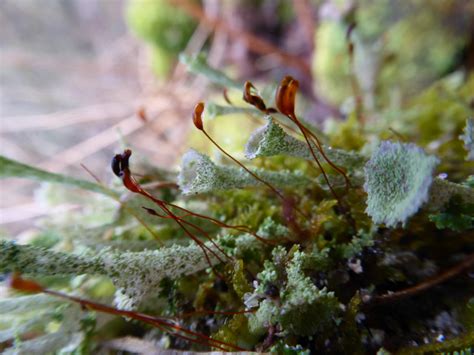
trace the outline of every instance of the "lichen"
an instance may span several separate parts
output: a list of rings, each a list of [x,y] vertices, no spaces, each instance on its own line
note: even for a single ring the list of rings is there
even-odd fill
[[[43,248],[17,244],[9,241],[0,241],[0,272],[19,272],[27,274],[47,276],[56,275],[102,275],[110,277],[118,289],[117,299],[121,305],[130,308],[134,308],[150,295],[159,291],[161,280],[166,277],[173,278],[198,272],[221,261],[216,257],[220,252],[211,244],[205,246],[216,254],[207,251],[211,265],[206,258],[203,258],[203,251],[198,245],[181,246],[177,245],[162,249],[137,252],[125,252],[105,250],[96,255],[90,255],[84,256],[52,251]]]
[[[234,189],[238,189],[251,186],[259,186],[263,184],[242,168],[226,166],[219,166],[213,163],[210,158],[194,150],[190,150],[182,156],[181,170],[178,176],[178,183],[183,194],[193,194]],[[309,183],[308,179],[300,173],[266,171],[262,169],[252,169],[255,174],[265,181],[278,187],[292,186],[294,187],[302,184]]]
[[[371,216],[374,223],[379,224],[383,223],[389,227],[395,226],[399,223],[405,226],[409,217],[416,213],[423,204],[428,200],[430,187],[433,180],[433,172],[439,161],[436,157],[429,156],[420,148],[413,144],[399,143],[384,140],[374,152],[365,167],[365,181],[364,188],[368,196],[366,213]]]
[[[254,131],[250,137],[245,147],[245,154],[248,159],[254,159],[260,157],[268,157],[278,155],[283,155],[296,157],[309,160],[313,159],[310,151],[306,143],[291,136],[284,131],[275,121],[271,116],[267,116],[267,124]],[[327,157],[335,164],[349,169],[353,169],[363,163],[364,159],[360,155],[342,150],[338,149],[332,149],[331,147],[323,146],[324,151]],[[325,161],[315,144],[310,143],[317,157],[320,161]]]
[[[321,330],[334,320],[338,310],[339,303],[332,292],[328,292],[325,288],[319,289],[304,272],[303,267],[306,258],[305,254],[297,250],[288,253],[282,248],[275,248],[273,252],[273,262],[266,261],[262,272],[257,276],[260,282],[254,293],[254,297],[260,295],[261,301],[255,314],[249,315],[249,324],[252,331],[258,333],[272,325],[279,325],[283,330],[292,334],[307,336],[312,335]]]

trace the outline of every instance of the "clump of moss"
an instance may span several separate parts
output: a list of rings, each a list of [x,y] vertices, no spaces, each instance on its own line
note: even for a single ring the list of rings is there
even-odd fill
[[[161,77],[166,76],[178,54],[184,49],[194,31],[196,26],[196,22],[182,11],[173,6],[166,0],[132,0],[127,3],[126,14],[127,22],[132,31],[148,43],[151,47],[152,68],[157,75]]]

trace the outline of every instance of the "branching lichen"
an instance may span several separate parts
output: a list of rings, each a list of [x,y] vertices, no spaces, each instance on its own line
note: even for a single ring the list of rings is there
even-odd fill
[[[283,330],[293,334],[307,336],[312,335],[321,330],[334,320],[338,311],[339,303],[332,292],[328,292],[325,288],[319,289],[304,272],[303,267],[306,258],[305,254],[297,250],[287,254],[283,248],[276,248],[273,252],[273,263],[266,260],[264,269],[258,276],[260,283],[252,296],[247,295],[247,301],[252,297],[262,299],[259,304],[256,313],[249,316],[249,324],[252,331],[258,333],[272,325],[280,325]],[[290,256],[291,260],[287,260]]]
[[[173,279],[200,271],[210,266],[202,254],[203,250],[197,245],[182,246],[178,245],[163,249],[138,252],[125,252],[105,250],[94,256],[83,256],[53,251],[29,245],[19,245],[9,241],[0,241],[0,272],[19,272],[27,274],[47,276],[52,275],[78,275],[82,274],[97,275],[102,275],[110,277],[118,289],[122,306],[135,307],[144,299],[159,290],[160,281],[166,277]],[[220,262],[214,255],[210,254],[209,259],[213,265]],[[218,252],[213,245],[209,245],[210,250]]]

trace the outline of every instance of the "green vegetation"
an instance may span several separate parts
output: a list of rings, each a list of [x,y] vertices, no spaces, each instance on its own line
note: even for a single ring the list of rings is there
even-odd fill
[[[409,87],[410,74],[422,67],[421,80],[425,82],[446,72],[458,41],[450,42],[435,31],[428,37],[449,48],[439,56],[432,53],[437,47],[415,35],[415,53],[407,50],[392,60],[379,56],[381,91],[364,85],[363,69],[356,69],[363,93],[364,116],[350,105],[346,120],[328,119],[324,128],[313,127],[300,111],[307,102],[303,95],[294,98],[295,81],[283,81],[274,95],[275,82],[251,91],[252,99],[232,99],[232,106],[210,101],[204,113],[195,111],[194,122],[199,132],[218,142],[238,134],[220,129],[203,130],[221,120],[247,121],[251,115],[259,124],[236,155],[244,166],[239,166],[224,153],[206,155],[192,148],[182,156],[179,172],[163,172],[149,167],[140,172],[130,168],[131,150],[111,157],[115,180],[110,187],[41,170],[0,156],[0,178],[18,177],[41,181],[44,202],[66,200],[80,189],[85,206],[71,218],[53,221],[23,244],[6,238],[0,240],[0,271],[10,286],[7,297],[0,299],[0,349],[8,353],[96,353],[107,348],[107,341],[128,336],[156,349],[255,351],[295,354],[471,353],[474,344],[474,185],[472,104],[474,92],[474,75],[459,70],[416,92],[412,87],[403,103],[394,107],[389,101],[391,81],[400,74],[400,88]],[[168,60],[182,51],[196,24],[163,1],[132,1],[127,13],[132,28]],[[313,69],[324,77],[320,83],[332,101],[352,100],[348,67],[324,57],[345,51],[344,23],[323,24],[318,31],[323,40],[336,39]],[[391,1],[380,1],[355,14],[365,25],[355,32],[356,64],[367,54],[379,49],[363,47],[381,37],[383,24],[363,20],[376,14],[381,20],[389,15]],[[180,58],[192,71],[229,90],[231,98],[241,96],[242,85],[208,64],[204,54]],[[418,29],[432,26],[434,5],[424,13],[394,24],[386,48],[395,51],[406,31],[418,34]],[[166,179],[178,184],[153,185],[148,182],[161,182]],[[421,53],[427,51],[436,58],[423,60]],[[286,108],[296,106],[296,115],[287,114]]]

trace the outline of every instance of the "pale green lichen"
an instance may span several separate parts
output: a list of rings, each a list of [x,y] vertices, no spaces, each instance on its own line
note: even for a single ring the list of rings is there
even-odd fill
[[[462,139],[464,143],[464,146],[467,152],[466,160],[473,161],[474,161],[474,119],[471,118],[466,120],[466,125],[463,132],[463,135],[460,136],[460,139]]]
[[[277,124],[271,116],[267,116],[268,121],[266,125],[259,128],[253,132],[246,145],[245,150],[245,154],[248,159],[253,159],[259,157],[266,157],[278,155],[284,155],[296,157],[312,161],[313,157],[306,142],[296,139],[288,134]],[[335,164],[347,168],[351,169],[361,165],[365,159],[355,153],[348,152],[338,149],[334,149],[323,145],[324,152],[329,159]],[[318,160],[324,161],[324,158],[319,151],[318,147],[312,143],[312,147]]]
[[[203,255],[203,250],[195,244],[187,246],[179,246],[175,245],[171,247],[139,252],[103,253],[100,258],[105,267],[107,274],[119,289],[120,294],[127,297],[122,299],[122,304],[128,308],[134,308],[138,305],[145,299],[150,296],[158,293],[161,280],[167,277],[171,279],[175,279],[181,276],[194,274],[220,262],[215,255],[206,250],[211,266]],[[206,244],[207,247],[222,258],[224,256],[218,252],[213,245]]]
[[[280,310],[280,321],[283,328],[292,333],[299,335],[312,335],[328,326],[337,312],[339,303],[335,297],[333,292],[328,292],[326,288],[318,289],[313,283],[309,277],[305,276],[303,271],[304,253],[296,251],[286,270],[288,281],[285,288],[281,294],[281,298],[282,306]]]
[[[393,227],[400,223],[404,226],[408,218],[417,212],[422,205],[428,200],[430,187],[433,180],[433,172],[439,161],[436,157],[426,155],[422,149],[413,144],[396,143],[389,141],[383,141],[375,151],[365,167],[365,181],[364,188],[368,195],[366,212],[376,224],[384,223],[389,227]]]
[[[348,259],[352,258],[359,254],[366,248],[370,247],[374,245],[374,238],[375,228],[369,232],[363,231],[365,230],[360,230],[357,235],[353,236],[352,240],[346,244],[342,244],[339,246],[335,247],[340,250],[343,258]]]
[[[99,260],[100,259],[54,251],[47,249],[30,245],[19,245],[12,241],[0,240],[0,272],[8,273],[11,272],[19,272],[27,274],[48,275],[68,275],[95,274],[106,275],[106,270],[104,264]]]
[[[227,166],[219,166],[213,163],[210,158],[194,150],[189,150],[182,158],[181,170],[178,176],[178,183],[183,194],[194,194],[233,189],[238,189],[253,186],[260,186],[263,184],[243,169]],[[277,187],[294,187],[309,183],[309,181],[302,173],[278,172],[267,171],[262,169],[253,169],[251,171],[265,181]]]
[[[53,251],[29,245],[18,245],[10,241],[0,241],[0,272],[18,272],[35,275],[77,275],[84,274],[109,276],[118,289],[118,294],[122,304],[132,308],[138,305],[146,298],[159,290],[160,281],[166,277],[173,279],[198,272],[210,266],[207,259],[203,257],[203,250],[195,244],[184,246],[175,245],[171,247],[154,250],[147,250],[140,252],[125,252],[105,250],[94,256],[83,256]],[[212,252],[206,251],[212,266],[218,264],[219,260]],[[223,258],[212,244],[206,244],[207,248]]]
[[[278,247],[273,250],[273,262],[266,261],[262,272],[258,275],[259,283],[252,296],[247,295],[246,299],[261,299],[257,311],[249,316],[249,325],[252,332],[260,333],[271,325],[279,324],[283,330],[292,334],[307,336],[312,335],[322,329],[334,320],[334,316],[338,313],[339,303],[332,292],[328,292],[325,288],[319,289],[304,272],[304,265],[307,258],[306,254],[297,250],[287,253],[283,247]],[[270,297],[265,296],[266,292],[270,287],[276,290],[277,294]]]

